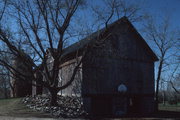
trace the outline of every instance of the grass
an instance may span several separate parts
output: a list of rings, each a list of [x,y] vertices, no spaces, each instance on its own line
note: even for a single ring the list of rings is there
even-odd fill
[[[0,106],[2,106],[0,107],[5,106],[10,103],[15,102],[20,100],[22,98],[14,98],[10,99],[0,99]]]
[[[49,118],[52,117],[48,114],[40,112],[34,111],[28,108],[23,104],[22,105],[21,98],[13,98],[11,99],[0,99],[0,119],[1,117],[1,116],[5,116],[22,117],[28,117],[45,118]],[[159,110],[164,111],[166,111],[166,113],[159,113],[162,114],[161,118],[164,114],[168,115],[168,114],[172,114],[173,117],[174,116],[178,113],[179,115],[180,109],[180,103],[179,103],[176,105],[171,105],[167,103],[165,105],[161,104],[159,104]],[[175,112],[177,113],[173,113],[173,114],[170,112]],[[157,116],[159,116],[158,114]]]
[[[6,116],[21,117],[51,117],[47,114],[43,113],[34,111],[28,108],[23,104],[22,105],[21,98],[12,98],[10,99],[0,99],[0,116]]]
[[[180,103],[172,105],[171,105],[167,103],[165,105],[161,104],[159,104],[159,110],[172,111],[176,112],[180,112]]]

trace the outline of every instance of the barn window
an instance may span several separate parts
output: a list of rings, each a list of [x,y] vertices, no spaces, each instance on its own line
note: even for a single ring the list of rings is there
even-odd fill
[[[122,84],[121,83],[118,87],[118,92],[123,93],[127,92],[127,88],[126,85]]]

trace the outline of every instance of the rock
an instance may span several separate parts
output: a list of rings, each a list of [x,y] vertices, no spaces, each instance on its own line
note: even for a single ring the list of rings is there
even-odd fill
[[[68,117],[72,118],[81,116],[85,116],[88,115],[83,109],[82,99],[78,97],[61,96],[58,96],[58,101],[59,106],[51,107],[49,107],[50,97],[49,95],[41,95],[43,96],[37,95],[39,96],[30,97],[32,96],[27,96],[21,101],[28,107],[37,111],[41,111],[45,112],[50,113],[54,116],[57,117]]]
[[[37,111],[41,111],[41,107],[37,107],[36,109]]]

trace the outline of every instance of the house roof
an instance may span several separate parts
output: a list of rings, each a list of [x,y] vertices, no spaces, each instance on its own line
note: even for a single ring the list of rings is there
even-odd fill
[[[64,56],[65,56],[85,47],[85,45],[86,45],[94,41],[96,37],[97,37],[107,29],[104,28],[102,29],[101,29],[95,32],[81,40],[75,43],[64,49],[63,57]],[[132,29],[136,34],[139,39],[138,40],[139,43],[141,43],[141,46],[144,47],[144,48],[148,53],[154,61],[157,61],[158,59],[156,55],[153,51],[148,45],[141,35],[139,34],[135,28],[128,19],[127,17],[123,17],[118,20],[114,22],[108,26],[110,28],[117,24],[118,23],[125,22],[123,23],[129,24]]]

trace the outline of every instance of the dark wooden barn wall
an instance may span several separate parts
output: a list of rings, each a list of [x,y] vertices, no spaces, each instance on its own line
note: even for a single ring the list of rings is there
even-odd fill
[[[128,25],[121,24],[121,25],[114,27],[112,30],[111,36],[104,42],[105,46],[102,50],[102,48],[97,48],[91,49],[92,52],[88,55],[87,59],[83,62],[83,79],[84,83],[83,83],[86,89],[83,89],[84,93],[106,93],[117,92],[117,88],[119,84],[123,83],[127,85],[129,90],[129,92],[138,93],[153,93],[154,91],[154,65],[152,60],[150,56],[146,50],[145,52],[144,46],[142,46],[138,39],[138,38],[134,32],[130,29]]]
[[[103,48],[94,48],[89,51],[91,51],[87,57],[83,62],[82,67],[83,65],[83,70],[82,93],[83,95],[94,94],[113,94],[117,93],[118,85],[122,84],[122,83],[126,85],[128,89],[128,93],[136,95],[137,94],[143,95],[145,94],[149,96],[141,97],[141,105],[139,105],[140,109],[148,112],[153,111],[154,103],[153,97],[154,91],[154,62],[151,56],[147,50],[146,51],[146,46],[143,46],[142,42],[137,35],[131,28],[131,27],[126,24],[120,24],[111,29],[110,37],[108,37],[104,44],[105,44]],[[86,97],[84,102],[91,103],[91,99]],[[89,110],[91,106],[90,106],[86,106]]]

